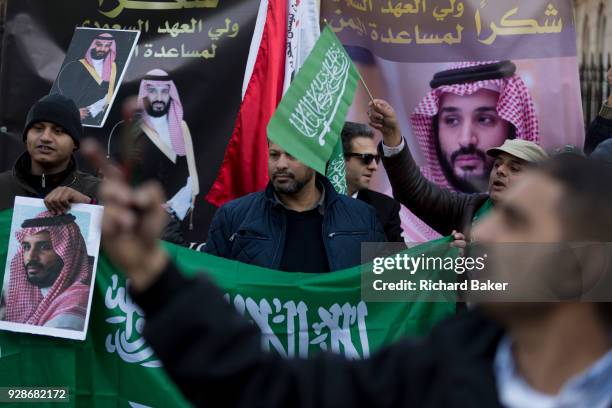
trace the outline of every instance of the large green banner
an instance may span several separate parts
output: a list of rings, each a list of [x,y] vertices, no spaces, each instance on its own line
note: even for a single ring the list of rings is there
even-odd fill
[[[306,357],[322,350],[340,353],[351,359],[368,357],[377,349],[404,336],[418,336],[426,333],[434,323],[454,312],[454,303],[367,303],[361,300],[360,267],[326,274],[286,273],[243,264],[168,244],[167,250],[187,276],[206,271],[224,290],[227,298],[241,313],[255,322],[263,332],[262,347],[286,357]],[[142,311],[128,298],[124,276],[102,254],[99,259],[90,322],[86,341],[81,342],[50,337],[0,331],[0,387],[69,387],[70,402],[60,406],[99,407],[178,407],[188,405],[166,375],[160,363],[141,335],[144,323]],[[12,211],[0,212],[0,265],[5,266]],[[58,403],[37,403],[36,406],[58,407]],[[9,403],[5,406],[23,407],[24,403]],[[417,250],[423,253],[423,245]]]

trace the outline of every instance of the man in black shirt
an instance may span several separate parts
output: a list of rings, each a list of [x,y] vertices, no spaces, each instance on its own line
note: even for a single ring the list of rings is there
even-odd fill
[[[300,272],[325,272],[348,268],[360,264],[361,243],[386,241],[384,235],[373,208],[360,201],[338,194],[327,179],[302,163],[274,143],[270,141],[268,168],[270,182],[264,191],[253,193],[230,202],[219,208],[210,226],[206,251],[211,254],[273,269]]]

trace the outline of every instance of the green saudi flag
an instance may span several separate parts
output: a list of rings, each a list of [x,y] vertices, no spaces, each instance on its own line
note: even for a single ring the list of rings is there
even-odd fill
[[[456,304],[449,302],[366,302],[361,299],[361,266],[326,274],[280,272],[224,259],[170,244],[164,244],[170,255],[187,277],[204,271],[222,287],[228,301],[244,316],[254,321],[264,332],[262,348],[286,357],[306,358],[324,350],[340,353],[351,359],[367,357],[382,346],[403,337],[424,335],[438,321],[454,313]],[[185,407],[189,406],[165,372],[160,362],[141,336],[144,320],[142,312],[127,295],[126,282],[121,271],[114,267],[102,253],[99,259],[87,337],[85,341],[67,340],[44,336],[0,331],[0,387],[68,387],[70,403],[36,403],[35,407]],[[0,265],[6,264],[12,210],[0,212]],[[445,238],[425,245],[411,249],[414,254],[448,249],[449,238]],[[21,408],[35,404],[8,403],[2,406]],[[216,401],[211,401],[211,405],[223,405]],[[4,269],[0,274],[2,283]]]
[[[343,147],[341,138],[339,138],[332,152],[327,169],[326,176],[334,187],[338,193],[348,195],[348,187],[346,182],[345,163]]]
[[[325,27],[314,47],[285,94],[268,125],[267,132],[269,138],[300,161],[322,174],[326,174],[326,165],[338,141],[347,111],[352,102],[359,75],[351,60],[336,36],[329,27]]]

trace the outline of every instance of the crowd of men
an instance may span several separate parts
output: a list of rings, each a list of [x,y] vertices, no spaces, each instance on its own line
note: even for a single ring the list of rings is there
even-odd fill
[[[19,254],[11,265],[11,288],[27,287],[28,299],[15,299],[15,292],[9,292],[4,318],[54,327],[83,327],[82,311],[62,306],[63,299],[84,297],[91,270],[70,271],[74,256],[87,266],[87,252],[66,253],[55,237],[57,229],[75,224],[64,215],[74,203],[104,204],[103,241],[105,252],[131,279],[131,295],[147,315],[144,335],[181,391],[195,406],[222,399],[227,406],[261,406],[594,407],[612,407],[612,302],[480,303],[442,323],[420,342],[408,340],[387,346],[366,361],[348,361],[325,352],[311,360],[289,361],[260,350],[259,331],[226,303],[220,290],[204,276],[185,279],[158,243],[167,232],[169,216],[183,220],[199,191],[190,138],[176,90],[164,71],[154,70],[142,81],[138,102],[144,113],[140,129],[172,146],[159,161],[182,156],[186,183],[173,189],[171,201],[161,185],[149,182],[135,188],[95,145],[83,143],[86,157],[99,169],[104,179],[78,171],[74,155],[81,145],[83,113],[71,99],[60,95],[47,96],[34,104],[27,116],[23,137],[26,149],[12,169],[0,175],[0,210],[12,207],[15,196],[42,197],[49,212],[24,223]],[[349,195],[338,194],[328,180],[274,142],[268,142],[268,184],[265,189],[234,200],[218,208],[208,231],[206,253],[286,272],[328,273],[360,264],[362,242],[406,242],[400,219],[400,203],[435,233],[453,237],[453,245],[464,249],[470,241],[489,243],[519,242],[535,244],[568,241],[604,243],[612,241],[612,105],[610,98],[590,128],[585,145],[589,158],[579,148],[548,154],[539,144],[537,119],[525,86],[508,63],[460,66],[435,75],[430,92],[411,117],[413,131],[424,154],[426,166],[417,166],[393,107],[383,99],[372,100],[368,109],[369,124],[346,122],[341,134]],[[369,189],[382,162],[392,188],[393,198]],[[558,278],[590,273],[593,263],[579,271],[547,261],[545,252],[536,265],[558,268]],[[594,245],[582,250],[580,257],[591,259],[603,247]],[[567,278],[568,284],[570,293],[580,293],[582,280]],[[528,268],[517,272],[518,282],[542,271]],[[383,138],[377,145],[374,131],[380,132]]]

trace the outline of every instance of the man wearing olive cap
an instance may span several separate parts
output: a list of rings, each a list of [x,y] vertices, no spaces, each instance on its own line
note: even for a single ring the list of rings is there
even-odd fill
[[[393,191],[393,196],[413,213],[442,235],[454,234],[455,240],[463,240],[468,237],[473,222],[486,213],[502,198],[508,189],[520,176],[524,168],[548,157],[545,151],[537,144],[531,141],[520,139],[506,139],[501,146],[487,150],[487,155],[495,159],[489,175],[488,192],[472,194],[456,192],[441,187],[424,177],[411,155],[401,135],[395,112],[389,104],[381,100],[377,100],[369,119],[382,133],[384,146],[403,146],[400,151],[392,155],[383,155],[383,163],[388,175]],[[379,149],[383,151],[382,144]]]

